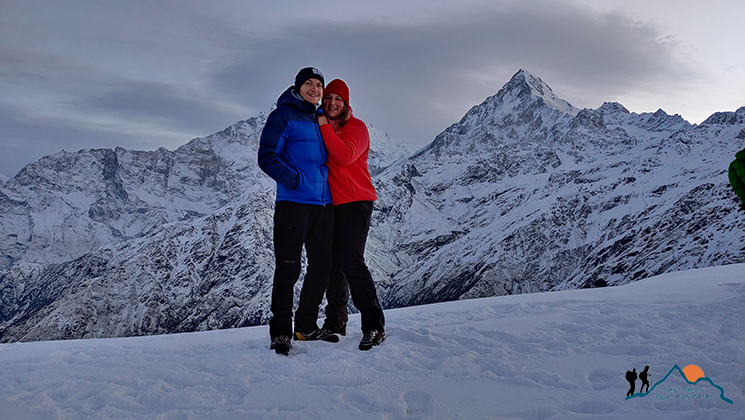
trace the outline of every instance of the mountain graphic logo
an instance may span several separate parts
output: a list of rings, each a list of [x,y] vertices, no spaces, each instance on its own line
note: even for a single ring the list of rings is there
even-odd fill
[[[635,367],[632,371],[626,371],[626,380],[630,382],[631,387],[625,399],[640,398],[646,397],[659,386],[663,388],[663,392],[672,392],[673,394],[666,395],[660,399],[701,399],[702,394],[697,394],[700,389],[691,387],[682,387],[683,395],[680,394],[682,388],[669,388],[665,389],[661,385],[675,372],[679,373],[682,378],[690,385],[695,386],[702,382],[706,382],[718,390],[720,399],[732,405],[733,401],[725,396],[725,392],[723,388],[713,382],[711,378],[705,376],[704,372],[699,366],[693,365],[689,365],[681,369],[676,363],[667,374],[650,388],[648,380],[651,376],[648,373],[649,366],[646,366],[644,370],[637,375]],[[636,377],[642,379],[642,386],[639,393],[634,393]],[[711,397],[705,394],[704,398]],[[643,392],[646,385],[647,391]]]

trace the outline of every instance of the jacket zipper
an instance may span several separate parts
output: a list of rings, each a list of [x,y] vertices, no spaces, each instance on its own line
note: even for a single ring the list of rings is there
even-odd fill
[[[317,133],[319,140],[319,149],[321,153],[322,156],[323,154],[323,149],[324,147],[322,135],[320,132],[320,127],[318,123],[318,116],[319,115],[315,114],[315,125]],[[326,192],[325,186],[327,182],[326,181],[323,185],[321,200],[323,206],[325,207],[326,205],[324,198],[325,196],[325,190]],[[320,167],[319,166],[319,171],[321,175],[321,178],[323,178],[323,173]]]

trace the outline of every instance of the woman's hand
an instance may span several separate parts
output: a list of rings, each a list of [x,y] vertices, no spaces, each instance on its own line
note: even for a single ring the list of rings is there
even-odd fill
[[[318,122],[319,126],[321,126],[327,124],[328,124],[328,120],[326,116],[322,115],[319,115],[318,118]]]

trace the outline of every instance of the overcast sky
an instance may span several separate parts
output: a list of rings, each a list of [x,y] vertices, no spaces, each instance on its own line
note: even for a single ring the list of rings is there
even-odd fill
[[[389,134],[394,141],[424,144],[459,119],[472,107],[498,91],[520,68],[542,78],[557,94],[579,108],[596,108],[606,101],[618,101],[633,112],[653,112],[660,108],[698,124],[716,111],[733,111],[745,104],[745,3],[741,0],[586,0],[502,1],[378,0],[362,6],[346,1],[218,1],[174,0],[134,2],[0,0],[0,173],[12,178],[24,165],[61,150],[122,147],[135,150],[174,149],[194,138],[208,135],[269,109],[282,91],[291,85],[298,69],[311,65],[322,69],[327,79],[342,78],[350,85],[350,101],[357,117]]]

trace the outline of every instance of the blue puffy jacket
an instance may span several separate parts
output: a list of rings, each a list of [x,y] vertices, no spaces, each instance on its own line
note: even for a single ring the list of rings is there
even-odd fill
[[[276,201],[290,201],[303,204],[324,205],[332,203],[328,181],[327,154],[317,122],[316,106],[295,95],[291,86],[278,99],[276,109],[270,113],[262,133],[258,153],[258,164],[262,170],[277,182]]]

